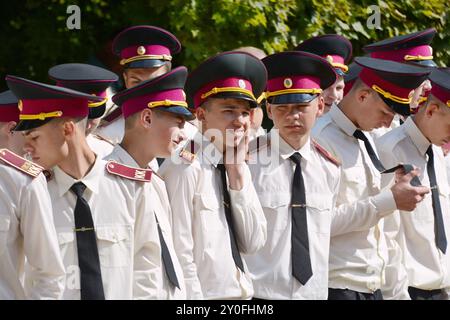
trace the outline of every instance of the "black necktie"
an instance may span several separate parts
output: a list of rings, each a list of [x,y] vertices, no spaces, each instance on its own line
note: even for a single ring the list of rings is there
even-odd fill
[[[363,141],[367,152],[373,164],[379,172],[386,170],[382,164],[378,158],[368,139],[363,132],[359,130],[355,130],[353,134],[354,137],[358,139]]]
[[[69,189],[77,196],[77,200],[74,212],[75,226],[78,256],[78,262],[80,270],[81,300],[105,300],[102,279],[97,244],[95,231],[90,208],[87,202],[83,197],[86,186],[81,182],[77,182]]]
[[[426,153],[428,155],[427,170],[428,175],[432,192],[432,203],[434,215],[435,225],[435,239],[437,247],[445,254],[447,245],[447,241],[446,237],[441,208],[439,197],[439,193],[436,178],[434,166],[434,157],[432,147],[431,145],[427,150]]]
[[[162,259],[167,276],[172,285],[178,288],[180,288],[178,280],[176,274],[171,256],[166,243],[163,236],[158,220],[155,213],[155,218],[157,223],[158,231],[159,238],[160,240]]]
[[[224,206],[225,210],[225,214],[229,232],[231,246],[232,254],[233,259],[237,267],[244,273],[244,268],[241,256],[237,245],[237,241],[236,241],[234,228],[232,216],[231,203],[230,196],[228,190],[227,183],[225,166],[222,164],[218,164],[217,167],[221,175]]]
[[[292,233],[291,237],[292,255],[292,269],[293,275],[302,285],[306,284],[313,274],[310,259],[307,221],[306,202],[305,188],[301,168],[301,155],[297,152],[290,156],[290,158],[296,165],[293,179],[291,204],[292,208]]]

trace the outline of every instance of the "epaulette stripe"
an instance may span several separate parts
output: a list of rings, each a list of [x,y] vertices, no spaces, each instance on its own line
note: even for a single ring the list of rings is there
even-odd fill
[[[340,166],[341,164],[339,160],[338,160],[329,153],[329,151],[328,151],[316,142],[317,141],[312,140],[313,145],[320,154],[325,158],[337,166]]]
[[[107,162],[106,167],[107,171],[112,174],[128,179],[137,181],[146,182],[150,182],[152,174],[153,173],[151,169],[146,169],[130,167],[111,160]]]
[[[19,156],[12,152],[7,149],[0,149],[0,159],[7,164],[33,177],[37,177],[44,169],[44,168],[26,159]]]

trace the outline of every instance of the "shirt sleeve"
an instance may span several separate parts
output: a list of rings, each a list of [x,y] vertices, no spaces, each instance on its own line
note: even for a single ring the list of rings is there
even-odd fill
[[[174,247],[183,270],[186,288],[187,299],[203,299],[203,295],[200,282],[198,276],[196,263],[194,259],[194,242],[192,225],[194,209],[193,202],[197,177],[196,170],[190,165],[183,164],[175,165],[167,159],[165,160],[169,163],[164,163],[159,172],[164,179],[172,209],[172,228]]]
[[[236,235],[240,251],[245,254],[250,254],[254,253],[264,246],[267,238],[267,225],[265,217],[251,178],[250,170],[246,164],[245,169],[244,186],[240,191],[229,189],[234,225],[236,231]]]
[[[29,266],[26,277],[31,285],[27,290],[27,298],[32,299],[60,299],[64,290],[65,282],[65,271],[60,252],[58,240],[53,218],[52,207],[50,197],[48,193],[44,176],[41,175],[36,178],[21,191],[19,209],[22,214],[20,223],[21,231],[24,236],[24,251],[27,258],[27,262]]]

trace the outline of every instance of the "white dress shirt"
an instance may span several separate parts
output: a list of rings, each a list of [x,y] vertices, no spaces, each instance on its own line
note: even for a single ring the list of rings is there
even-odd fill
[[[263,248],[254,254],[245,256],[248,267],[252,275],[255,297],[265,299],[326,299],[328,295],[328,266],[331,220],[339,185],[340,168],[328,160],[316,150],[310,140],[299,150],[295,150],[279,136],[278,130],[273,130],[268,134],[271,143],[262,147],[256,152],[250,154],[249,161],[254,184],[267,221],[267,241]],[[291,203],[293,178],[296,165],[289,157],[295,152],[299,152],[302,156],[301,165],[305,187],[309,248],[313,275],[303,287],[292,275],[291,242],[292,220]],[[264,166],[257,159],[264,153],[271,157],[271,151],[278,154],[277,161],[273,161],[270,166]]]
[[[392,192],[388,189],[381,190],[381,179],[380,174],[371,161],[363,142],[353,137],[353,133],[357,128],[337,106],[332,106],[331,110],[317,121],[313,129],[312,135],[315,139],[341,162],[341,178],[339,191],[337,197],[337,207],[334,213],[331,232],[329,286],[330,288],[351,289],[359,292],[370,293],[380,288],[384,282],[384,270],[388,260],[386,239],[383,233],[383,222],[381,218],[391,213],[397,208]],[[359,230],[348,232],[351,224],[359,225]],[[366,133],[370,142],[372,138]],[[371,144],[375,148],[372,140]]]
[[[106,125],[98,127],[94,132],[96,134],[110,141],[114,144],[117,144],[121,142],[123,138],[124,134],[125,126],[125,121],[122,114],[118,118],[111,122]]]
[[[164,181],[157,174],[153,173],[151,178],[151,182],[143,184],[145,201],[147,208],[145,212],[140,212],[136,221],[135,240],[135,261],[133,299],[186,299],[186,294],[183,273],[174,248],[170,223],[171,209]],[[157,227],[158,223],[169,251],[174,267],[180,287],[180,289],[176,288],[170,283],[166,273],[162,259],[160,241]],[[105,158],[133,167],[139,167],[136,161],[132,158],[130,154],[119,145],[116,145],[113,152]],[[154,219],[156,214],[158,222]]]
[[[86,138],[86,140],[89,146],[97,155],[100,159],[105,157],[107,155],[111,154],[112,150],[113,150],[114,146],[113,144],[105,140],[99,136],[94,134],[89,134]]]
[[[389,223],[394,223],[396,230],[395,235],[403,254],[403,265],[406,269],[410,286],[424,290],[441,289],[450,289],[450,255],[448,247],[445,255],[437,247],[435,242],[434,221],[431,192],[417,206],[415,210],[411,212],[399,211],[398,215]],[[404,124],[388,133],[376,142],[382,160],[387,166],[392,167],[400,163],[406,163],[411,164],[419,168],[421,173],[419,177],[422,185],[430,187],[427,169],[428,156],[426,152],[430,145],[429,141],[422,133],[413,120],[413,117],[409,117]],[[450,216],[449,183],[444,156],[441,148],[433,145],[434,164],[443,218],[447,240],[450,240]]]
[[[194,138],[200,147],[193,162],[175,163],[173,159],[166,159],[158,172],[163,178],[166,184],[172,208],[172,228],[175,247],[184,272],[188,299],[247,299],[252,297],[253,289],[248,269],[244,262],[245,274],[237,268],[232,256],[229,232],[224,210],[221,177],[216,167],[223,155],[208,141],[200,133]],[[254,253],[263,246],[266,240],[266,223],[262,209],[252,183],[249,168],[245,165],[246,172],[245,183],[242,189],[238,191],[229,189],[235,232],[238,246],[241,253]]]
[[[136,213],[144,210],[144,204],[143,197],[138,193],[141,182],[137,182],[108,173],[105,168],[107,162],[98,158],[86,176],[79,180],[75,180],[56,166],[53,170],[53,178],[48,182],[48,186],[53,206],[53,213],[61,252],[66,270],[66,289],[62,299],[80,299],[80,273],[78,263],[78,257],[74,217],[74,211],[76,203],[76,196],[70,189],[73,184],[80,181],[87,186],[83,196],[89,204],[95,228],[105,299],[132,299],[133,284],[133,258],[135,253],[134,240]]]
[[[52,213],[52,207],[47,189],[45,177],[41,174],[34,179],[12,167],[0,163],[0,300],[21,299],[59,299],[63,293],[65,272],[60,253]],[[23,276],[25,256],[29,267],[29,272],[26,276],[30,279],[31,287],[25,290],[20,280]]]

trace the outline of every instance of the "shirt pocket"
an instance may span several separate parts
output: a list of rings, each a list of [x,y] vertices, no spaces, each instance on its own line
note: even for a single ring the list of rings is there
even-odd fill
[[[130,264],[132,257],[132,247],[131,238],[132,228],[129,226],[101,226],[96,228],[97,243],[100,261],[100,265],[107,267],[122,267],[127,266]]]
[[[306,194],[306,200],[308,213],[308,228],[313,232],[325,234],[330,234],[331,216],[332,202],[331,195],[326,196],[321,194]]]
[[[285,192],[267,192],[257,193],[266,218],[267,224],[267,228],[270,230],[285,230],[290,220],[289,216],[291,213],[290,207],[291,197],[289,190]]]
[[[10,228],[10,217],[0,215],[0,257],[6,250],[7,244],[8,232]]]
[[[196,194],[195,197],[194,202],[196,210],[199,214],[203,230],[208,232],[213,231],[220,231],[224,229],[226,221],[223,213],[223,221],[221,216],[222,206],[221,201],[215,195],[207,194]]]
[[[365,168],[361,166],[353,167],[342,170],[344,180],[340,182],[345,184],[345,198],[346,196],[345,202],[352,202],[360,199],[362,193],[366,186]]]

